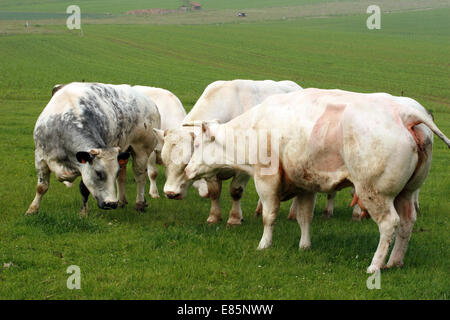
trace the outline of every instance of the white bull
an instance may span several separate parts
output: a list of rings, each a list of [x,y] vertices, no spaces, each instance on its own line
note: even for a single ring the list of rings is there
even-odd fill
[[[183,120],[186,116],[186,112],[181,102],[176,95],[166,89],[144,86],[134,86],[132,87],[142,93],[154,101],[159,111],[161,118],[161,130],[167,130],[180,127]],[[150,183],[149,195],[153,198],[159,198],[159,195],[156,180],[158,173],[157,163],[161,165],[160,153],[162,146],[158,146],[152,154],[150,155],[148,165],[148,175]]]
[[[234,80],[232,81],[216,81],[208,86],[192,109],[183,121],[183,127],[177,129],[163,130],[154,130],[159,134],[160,142],[163,146],[161,154],[162,160],[165,166],[166,180],[164,191],[167,198],[180,200],[185,197],[190,184],[183,171],[189,160],[195,136],[195,129],[192,125],[198,121],[214,121],[225,123],[247,111],[271,95],[301,90],[300,86],[291,81],[283,81],[277,82],[269,80],[262,81],[242,80]],[[249,175],[231,170],[223,169],[206,182],[197,182],[195,186],[199,189],[200,194],[211,199],[211,207],[209,216],[207,220],[208,223],[215,223],[221,220],[220,197],[222,185],[222,180],[233,178],[230,187],[230,191],[233,201],[227,224],[232,225],[241,224],[242,216],[240,201],[242,194],[249,179]]]
[[[246,172],[254,177],[256,188],[263,205],[264,232],[258,247],[262,250],[271,246],[273,228],[281,201],[294,197],[298,203],[296,216],[301,230],[300,248],[310,248],[310,224],[313,214],[317,192],[332,193],[345,187],[354,186],[356,194],[354,200],[363,210],[367,210],[378,226],[380,234],[379,246],[367,271],[372,274],[383,267],[391,243],[396,233],[396,239],[387,267],[402,266],[404,257],[416,217],[415,201],[418,190],[425,180],[429,169],[427,158],[431,153],[431,144],[426,137],[425,126],[430,129],[450,147],[450,141],[433,122],[432,117],[423,110],[403,103],[388,94],[362,94],[338,90],[305,89],[301,91],[269,97],[265,102],[227,123],[220,125],[202,125],[203,135],[199,135],[194,142],[194,152],[185,172],[189,180],[212,176],[225,167]],[[249,130],[260,135],[259,139],[266,138],[269,143],[258,145],[257,151],[270,155],[270,164],[250,156],[255,148],[250,145],[239,152],[223,152],[229,142],[242,136],[242,130]],[[245,161],[239,162],[236,157],[242,157],[244,151]]]
[[[397,97],[393,96],[392,98],[396,100],[399,103],[404,104],[413,108],[417,109],[419,111],[428,113],[428,111],[419,103],[415,100],[408,97]],[[333,216],[334,205],[334,201],[336,196],[336,191],[327,195],[327,202],[326,207],[322,215],[327,218]],[[421,124],[420,126],[422,131],[424,135],[424,140],[426,145],[430,144],[430,148],[425,148],[425,153],[428,150],[432,151],[433,136],[433,132],[426,126]],[[354,206],[352,217],[353,220],[358,221],[365,217],[369,217],[368,212],[362,212],[361,209],[357,203],[352,203],[351,206]],[[425,179],[431,165],[432,155],[430,151],[425,158],[425,162],[422,167],[421,171],[416,173],[416,177],[419,174],[425,174],[424,180]],[[297,204],[296,200],[294,199],[287,219],[296,220]],[[414,204],[417,212],[419,209],[419,190],[417,190],[414,196]],[[351,193],[354,197],[354,188]],[[384,93],[378,93],[382,95]]]

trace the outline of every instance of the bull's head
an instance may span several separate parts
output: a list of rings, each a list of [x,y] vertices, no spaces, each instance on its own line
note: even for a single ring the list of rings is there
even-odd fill
[[[113,148],[97,149],[92,149],[88,152],[84,151],[78,152],[76,155],[77,161],[81,164],[80,168],[82,179],[85,185],[97,201],[99,208],[104,209],[115,209],[118,205],[118,201],[115,188],[115,183],[120,167],[119,162],[126,162],[129,157],[129,153],[119,153],[120,149],[118,146]]]
[[[193,152],[192,156],[188,164],[185,168],[185,176],[190,180],[204,178],[209,178],[215,175],[220,168],[216,165],[222,162],[220,158],[221,154],[218,150],[223,147],[217,143],[215,134],[218,124],[212,124],[202,123],[201,127],[202,133],[195,138]]]
[[[184,170],[191,156],[194,138],[195,136],[193,132],[185,129],[173,129],[164,131],[156,129],[154,129],[159,141],[158,144],[162,145],[161,156],[162,161],[165,168],[166,182],[164,186],[164,192],[167,198],[179,200],[184,198],[191,183],[184,174]]]

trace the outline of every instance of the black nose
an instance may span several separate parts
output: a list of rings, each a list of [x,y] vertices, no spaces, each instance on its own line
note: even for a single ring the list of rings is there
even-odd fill
[[[99,207],[102,209],[107,210],[112,209],[116,209],[118,206],[118,202],[102,202],[101,206]]]
[[[179,199],[181,198],[181,194],[172,192],[167,192],[166,194],[167,198],[172,199],[180,200]]]

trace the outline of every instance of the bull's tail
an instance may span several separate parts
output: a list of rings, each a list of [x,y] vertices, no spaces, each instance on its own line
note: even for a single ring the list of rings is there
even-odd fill
[[[432,131],[450,148],[450,140],[436,125],[430,116],[424,112],[421,112],[420,110],[410,107],[409,106],[401,116],[403,123],[413,136],[413,137],[417,142],[417,136],[415,135],[413,127],[419,124],[423,123]]]

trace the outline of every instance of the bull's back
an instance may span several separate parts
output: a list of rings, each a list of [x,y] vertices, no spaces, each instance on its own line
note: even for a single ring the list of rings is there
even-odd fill
[[[45,149],[63,149],[58,152],[63,154],[66,150],[84,148],[88,146],[95,148],[117,145],[131,135],[134,128],[146,120],[149,126],[159,125],[159,114],[154,103],[142,94],[127,85],[109,85],[94,83],[71,83],[60,90],[54,95],[39,117],[35,127],[34,133],[36,144],[41,146]]]
[[[180,126],[183,120],[186,116],[186,112],[181,102],[176,95],[169,91],[165,89],[152,87],[142,86],[132,86],[137,90],[145,95],[155,102],[161,117],[161,129],[163,130],[176,128]]]
[[[280,160],[285,167],[287,176],[293,181],[305,182],[309,180],[317,191],[329,191],[328,188],[338,185],[346,179],[370,179],[384,175],[387,168],[404,172],[403,180],[411,177],[411,168],[415,167],[414,141],[390,104],[398,103],[392,98],[375,99],[367,95],[335,90],[306,89],[302,91],[269,97],[264,103],[250,111],[253,128],[271,130],[276,129],[281,133]],[[246,118],[247,123],[251,120]]]
[[[186,122],[204,120],[218,120],[222,123],[227,122],[249,110],[262,102],[267,98],[272,95],[301,90],[301,87],[291,81],[282,81],[278,82],[271,80],[260,80],[260,81],[236,79],[229,81],[218,81],[214,82],[207,87],[191,111],[183,121]]]

